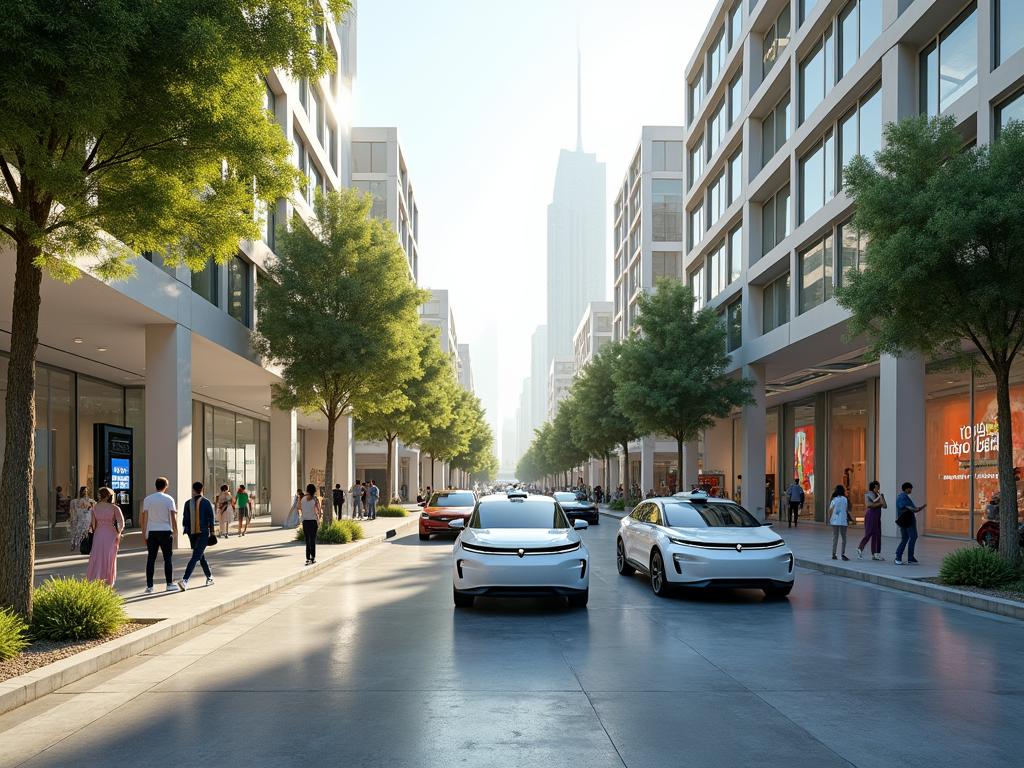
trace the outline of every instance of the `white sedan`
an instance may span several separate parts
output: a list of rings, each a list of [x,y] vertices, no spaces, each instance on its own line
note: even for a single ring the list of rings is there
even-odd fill
[[[462,530],[453,548],[452,567],[454,602],[457,607],[472,607],[475,596],[526,597],[564,594],[573,607],[586,607],[589,595],[589,554],[577,530],[587,529],[586,521],[578,521],[572,526],[558,503],[550,497],[513,491],[506,494],[494,494],[480,499],[468,521],[456,520],[449,523],[450,527]]]
[[[767,525],[763,524],[733,501],[711,497],[701,493],[682,493],[671,497],[650,499],[639,504],[621,521],[616,543],[617,571],[624,576],[631,576],[638,570],[650,576],[653,591],[659,596],[666,596],[674,586],[754,588],[763,590],[768,597],[786,597],[792,589],[794,577],[794,556],[785,541]]]

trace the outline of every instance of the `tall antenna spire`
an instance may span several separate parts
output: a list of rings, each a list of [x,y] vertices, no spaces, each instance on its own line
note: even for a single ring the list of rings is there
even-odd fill
[[[582,137],[582,123],[581,78],[581,56],[579,40],[579,17],[577,23],[577,113],[577,141],[576,152],[583,152]]]

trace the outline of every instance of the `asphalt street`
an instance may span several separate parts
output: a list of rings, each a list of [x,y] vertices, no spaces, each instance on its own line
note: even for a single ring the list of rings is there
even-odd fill
[[[643,576],[619,577],[614,568],[614,520],[585,532],[592,559],[590,608],[569,609],[564,600],[479,600],[473,609],[455,609],[451,600],[450,539],[419,543],[415,533],[395,539],[302,584],[269,597],[0,717],[0,766],[324,766],[638,766],[1009,766],[1024,763],[1020,736],[1024,713],[1024,624],[822,574],[800,571],[790,600],[766,601],[760,592],[744,590],[658,599]]]

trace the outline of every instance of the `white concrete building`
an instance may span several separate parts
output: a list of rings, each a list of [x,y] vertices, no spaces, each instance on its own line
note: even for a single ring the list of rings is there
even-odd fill
[[[472,393],[475,392],[472,364],[469,344],[458,344],[458,373],[460,385],[467,391]]]
[[[613,302],[605,301],[596,301],[589,304],[577,329],[574,338],[574,359],[575,375],[579,376],[603,346],[612,341],[613,335]],[[604,460],[590,458],[584,467],[584,481],[587,486],[601,485],[608,482],[604,474]]]
[[[863,343],[844,341],[847,316],[832,296],[848,271],[864,268],[866,242],[849,224],[854,208],[842,189],[841,169],[857,152],[870,156],[882,146],[882,125],[919,113],[954,115],[967,142],[989,143],[1007,119],[1024,115],[1024,17],[1017,2],[942,0],[724,0],[718,4],[687,67],[686,239],[685,274],[702,302],[719,309],[727,323],[735,373],[754,379],[757,402],[707,432],[700,473],[730,495],[740,496],[751,511],[778,510],[778,493],[796,476],[808,494],[805,517],[824,522],[829,488],[842,483],[849,489],[857,517],[863,517],[863,492],[873,478],[892,500],[905,480],[914,483],[914,500],[930,504],[918,524],[925,534],[970,537],[980,524],[983,501],[997,486],[990,447],[970,434],[995,429],[992,379],[944,372],[923,359],[910,357],[866,363]],[[967,430],[966,450],[951,456],[944,446]],[[883,532],[895,536],[893,515],[883,515]],[[762,495],[762,481],[776,493]]]
[[[553,421],[558,412],[559,404],[569,395],[575,375],[575,362],[572,356],[555,356],[551,361],[548,378],[548,388],[549,396],[547,421]]]
[[[451,360],[453,375],[462,383],[463,373],[458,352],[459,346],[454,314],[449,302],[449,291],[442,289],[431,289],[431,298],[420,307],[420,322],[428,323],[439,329],[441,349]],[[429,454],[421,452],[419,460],[420,485],[434,488],[447,487],[450,476],[448,465],[440,462],[434,462],[433,476],[431,476],[431,464]]]

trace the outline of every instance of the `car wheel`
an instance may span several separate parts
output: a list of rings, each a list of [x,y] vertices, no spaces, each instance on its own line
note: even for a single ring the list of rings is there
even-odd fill
[[[787,598],[791,591],[794,585],[790,584],[783,587],[767,587],[762,589],[766,597],[771,598]]]
[[[571,607],[578,608],[584,608],[587,606],[589,595],[589,586],[584,592],[576,594],[567,595],[568,602]]]
[[[474,601],[474,595],[461,592],[453,589],[454,604],[458,608],[469,608],[473,607]]]
[[[430,538],[430,534],[419,533],[419,540],[422,541],[428,541]]]
[[[662,597],[669,596],[670,588],[665,571],[663,558],[659,550],[655,549],[651,556],[650,567],[650,576],[652,589],[657,596]]]
[[[600,517],[601,516],[597,515],[594,520],[593,524],[595,525],[599,525],[600,523]]]
[[[616,554],[616,561],[618,573],[624,576],[632,576],[635,572],[635,568],[629,564],[626,558],[623,541],[618,538]]]

